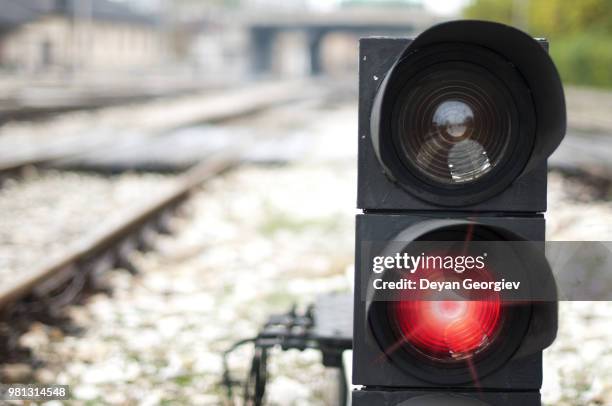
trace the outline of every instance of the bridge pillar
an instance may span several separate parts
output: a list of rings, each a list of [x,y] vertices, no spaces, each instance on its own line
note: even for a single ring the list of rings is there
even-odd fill
[[[272,69],[273,46],[277,34],[276,30],[265,27],[253,27],[251,30],[251,51],[251,67],[252,73],[256,75],[269,74]]]
[[[310,73],[314,76],[318,75],[322,73],[322,68],[321,48],[322,40],[326,33],[321,30],[315,29],[308,32],[309,49],[310,59]]]

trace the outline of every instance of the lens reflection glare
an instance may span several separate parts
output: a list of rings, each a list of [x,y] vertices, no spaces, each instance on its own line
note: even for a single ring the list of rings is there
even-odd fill
[[[433,123],[441,133],[455,138],[464,136],[473,124],[474,117],[474,113],[469,105],[459,100],[449,100],[441,103],[435,110],[433,118]]]

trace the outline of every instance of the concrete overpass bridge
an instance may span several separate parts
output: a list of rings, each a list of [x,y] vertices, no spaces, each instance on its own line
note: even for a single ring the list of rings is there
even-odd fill
[[[330,12],[309,12],[248,13],[240,16],[238,23],[243,25],[249,32],[252,69],[255,74],[264,74],[271,71],[274,59],[274,44],[278,37],[286,33],[293,33],[297,32],[305,34],[307,51],[310,61],[310,75],[316,75],[322,72],[321,53],[322,43],[326,36],[332,33],[344,33],[353,34],[357,37],[377,35],[384,36],[412,36],[441,20],[437,17],[420,9],[411,8],[389,9],[371,9],[358,7],[343,9]]]

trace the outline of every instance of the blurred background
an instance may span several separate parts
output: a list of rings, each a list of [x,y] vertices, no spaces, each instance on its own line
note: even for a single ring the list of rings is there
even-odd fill
[[[550,51],[566,84],[569,122],[568,137],[550,161],[548,239],[609,241],[612,237],[612,46],[612,2],[605,0],[179,0],[0,0],[0,286],[0,375],[3,382],[70,384],[75,404],[231,404],[220,383],[222,373],[221,354],[237,340],[255,335],[270,312],[283,312],[295,304],[304,307],[320,293],[351,290],[356,184],[358,38],[375,35],[411,37],[437,22],[463,17],[502,21],[550,41]],[[561,303],[559,339],[545,355],[545,405],[612,405],[612,351],[609,344],[612,306],[605,302]],[[270,405],[329,405],[334,383],[316,351],[273,353],[268,399]],[[159,211],[163,229],[148,226],[117,238],[115,231],[186,185],[200,164],[239,152],[240,164],[188,187],[190,196],[172,215]],[[245,377],[252,351],[246,346],[229,359],[233,376]],[[117,240],[111,247],[97,243]]]

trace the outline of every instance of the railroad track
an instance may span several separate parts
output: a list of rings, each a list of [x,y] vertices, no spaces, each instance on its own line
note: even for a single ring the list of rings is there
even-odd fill
[[[12,178],[16,178],[20,177],[28,168],[33,167],[40,167],[51,161],[47,159],[27,159],[27,160],[8,162],[0,163],[0,187],[6,179]]]
[[[72,111],[93,110],[118,105],[136,103],[163,97],[183,95],[209,89],[213,90],[219,87],[210,85],[206,86],[191,84],[160,88],[131,88],[126,90],[124,86],[118,89],[117,85],[100,87],[83,86],[77,87],[58,83],[51,86],[40,86],[32,85],[23,87],[0,99],[0,124],[12,121],[34,120]]]
[[[3,181],[10,178],[17,178],[29,168],[44,168],[82,157],[104,154],[114,154],[113,149],[122,144],[118,140],[130,143],[139,142],[138,146],[144,150],[151,144],[162,141],[179,130],[207,123],[217,123],[250,115],[287,103],[318,98],[323,90],[322,84],[306,82],[282,82],[280,83],[258,83],[218,93],[190,96],[178,99],[132,107],[133,114],[128,115],[115,111],[106,118],[114,127],[125,129],[125,132],[110,131],[110,136],[90,137],[80,137],[81,133],[65,138],[63,132],[47,134],[44,127],[37,130],[46,132],[38,141],[29,141],[34,147],[21,156],[15,157],[0,158],[0,188]],[[78,130],[82,133],[92,132],[91,123],[87,122]],[[12,152],[14,145],[0,143],[0,149]],[[179,142],[176,147],[182,147]],[[188,150],[193,147],[185,146]]]
[[[0,286],[0,320],[14,317],[15,304],[31,301],[38,302],[49,302],[49,297],[61,307],[66,302],[70,302],[70,296],[62,293],[74,280],[82,280],[77,284],[95,284],[96,275],[105,270],[117,266],[133,270],[128,258],[130,252],[146,244],[147,236],[153,231],[163,231],[164,224],[172,209],[188,198],[191,191],[198,185],[239,163],[244,158],[234,145],[231,152],[226,148],[210,153],[204,162],[191,168],[178,177],[175,187],[132,215],[108,226],[94,235],[81,237],[78,245],[70,245],[65,252],[44,265],[5,279]],[[251,113],[295,98],[294,87],[284,88],[258,88],[248,91],[249,98],[236,105],[236,98],[242,98],[245,92],[237,93],[223,98],[223,103],[212,103],[204,108],[188,110],[179,118],[174,117],[154,125],[151,131],[158,131],[179,127],[186,122],[198,122],[204,117],[206,121],[220,120]],[[17,175],[26,168],[52,165],[55,158],[48,158],[18,162],[0,163],[0,182],[3,175]],[[266,91],[267,97],[262,97],[262,91]]]
[[[168,217],[175,208],[187,199],[196,187],[239,164],[240,160],[237,153],[224,151],[209,156],[206,160],[179,176],[175,186],[169,191],[132,214],[109,226],[95,235],[91,236],[45,265],[24,274],[15,276],[12,280],[4,281],[0,289],[0,314],[4,320],[11,318],[15,305],[25,300],[32,302],[40,302],[44,304],[55,303],[62,306],[70,302],[61,298],[57,301],[47,300],[58,292],[65,291],[67,286],[77,280],[79,287],[86,286],[88,278],[93,278],[98,273],[117,266],[129,267],[126,257],[130,252],[139,248],[146,234],[154,230],[164,231],[163,226]]]

